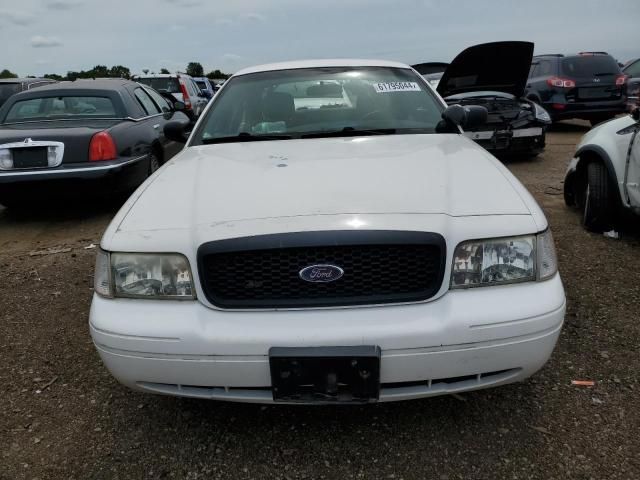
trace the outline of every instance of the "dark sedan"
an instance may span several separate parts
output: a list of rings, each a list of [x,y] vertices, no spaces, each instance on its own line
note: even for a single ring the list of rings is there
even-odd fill
[[[14,95],[0,109],[0,202],[6,206],[26,206],[60,196],[89,197],[111,197],[130,193],[161,165],[177,153],[183,146],[164,137],[164,126],[170,119],[188,125],[188,117],[179,111],[183,106],[179,102],[171,103],[154,90],[138,83],[121,79],[98,79],[59,83]]]

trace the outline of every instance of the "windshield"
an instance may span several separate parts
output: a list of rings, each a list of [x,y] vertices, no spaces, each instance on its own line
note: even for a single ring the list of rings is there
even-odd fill
[[[175,93],[181,93],[180,85],[177,78],[173,77],[149,77],[145,78],[137,78],[136,80],[140,83],[144,84],[151,87],[160,92]]]
[[[195,82],[200,89],[203,90],[207,90],[207,86],[205,82],[203,81],[195,81]]]
[[[55,118],[90,118],[94,117],[105,118],[116,118],[116,111],[111,99],[106,97],[82,96],[60,96],[56,97],[32,98],[18,101],[11,106],[4,120],[4,123],[43,120]]]
[[[359,68],[333,67],[264,72],[234,77],[221,92],[193,137],[192,145],[230,141],[245,141],[251,139],[278,139],[331,136],[336,134],[353,135],[358,134],[433,133],[441,118],[442,107],[421,80],[410,69],[374,67]]]
[[[591,56],[580,56],[564,58],[561,63],[563,74],[571,78],[582,77],[591,77],[601,75],[615,75],[620,73],[620,68],[612,57],[605,55],[595,55]]]

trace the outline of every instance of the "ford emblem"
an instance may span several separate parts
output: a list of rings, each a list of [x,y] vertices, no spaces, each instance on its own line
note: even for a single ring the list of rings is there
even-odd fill
[[[335,281],[341,278],[344,273],[343,269],[335,265],[323,264],[311,265],[304,268],[299,272],[299,277],[305,281],[315,283],[326,283]]]

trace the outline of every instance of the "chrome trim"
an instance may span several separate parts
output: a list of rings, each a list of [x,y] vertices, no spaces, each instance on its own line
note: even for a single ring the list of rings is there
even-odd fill
[[[51,147],[55,148],[55,158],[53,161],[49,160],[47,151],[48,166],[44,167],[28,167],[29,169],[33,168],[44,169],[58,167],[62,162],[65,145],[61,142],[44,140],[34,141],[30,138],[26,138],[25,141],[0,144],[0,149],[6,149],[10,150],[22,148],[41,147]],[[17,171],[27,170],[12,167],[10,168],[3,168],[0,163],[0,170],[5,171]]]
[[[12,170],[0,172],[0,178],[12,176],[34,175],[51,174],[60,174],[80,172],[88,172],[105,170],[114,169],[134,163],[146,158],[149,155],[147,154],[116,164],[92,166],[93,167],[85,167],[51,170],[43,169],[35,171],[31,170]]]

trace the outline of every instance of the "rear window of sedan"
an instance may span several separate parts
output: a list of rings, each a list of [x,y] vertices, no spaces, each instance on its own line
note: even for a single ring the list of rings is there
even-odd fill
[[[107,97],[89,96],[60,96],[58,97],[46,97],[21,100],[12,105],[4,119],[4,123],[20,121],[27,121],[58,118],[71,118],[75,117],[88,118],[98,117],[101,118],[116,118],[116,109],[111,99]]]

